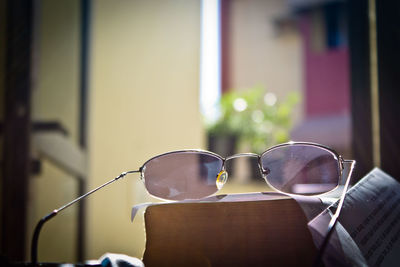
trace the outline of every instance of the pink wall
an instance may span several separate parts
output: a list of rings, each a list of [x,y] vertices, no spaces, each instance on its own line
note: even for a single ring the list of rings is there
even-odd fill
[[[311,23],[309,17],[304,17],[301,21],[300,26],[300,30],[303,38],[304,66],[305,75],[304,79],[305,107],[306,117],[312,117],[322,115],[350,113],[350,91],[349,68],[349,54],[347,45],[336,48],[330,48],[326,47],[321,51],[313,51],[311,43]]]

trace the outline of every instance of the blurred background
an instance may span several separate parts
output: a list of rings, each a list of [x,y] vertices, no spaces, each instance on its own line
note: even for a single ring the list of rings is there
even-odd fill
[[[273,145],[291,140],[321,143],[334,149],[345,157],[357,159],[357,170],[353,183],[377,165],[399,179],[399,114],[396,66],[400,59],[397,49],[400,42],[396,12],[400,12],[399,4],[370,1],[310,0],[215,0],[117,0],[57,0],[14,1],[0,0],[0,126],[1,254],[12,260],[29,260],[30,242],[35,224],[41,217],[91,189],[128,170],[136,170],[150,157],[172,150],[194,148],[210,150],[225,156],[240,152],[262,152]],[[122,253],[141,258],[146,243],[142,212],[131,223],[130,218],[131,207],[136,204],[156,200],[148,195],[138,174],[131,174],[122,180],[69,208],[44,226],[39,243],[39,261],[74,262],[98,258],[106,252]],[[229,169],[230,178],[222,193],[270,190],[254,170],[252,163],[245,159],[233,161]]]

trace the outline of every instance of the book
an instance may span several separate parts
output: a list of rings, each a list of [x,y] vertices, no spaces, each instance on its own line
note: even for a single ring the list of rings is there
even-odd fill
[[[267,263],[271,266],[311,266],[316,253],[316,249],[310,233],[307,228],[308,220],[302,209],[296,200],[274,193],[256,193],[252,194],[240,194],[230,195],[224,201],[195,203],[173,203],[149,206],[145,213],[146,245],[143,260],[145,266],[263,266]]]

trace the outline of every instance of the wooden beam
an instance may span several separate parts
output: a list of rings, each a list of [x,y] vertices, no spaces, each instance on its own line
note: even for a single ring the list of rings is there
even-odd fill
[[[400,82],[399,69],[400,55],[399,51],[400,43],[400,24],[399,20],[400,8],[400,1],[376,1],[377,35],[378,58],[379,102],[380,139],[381,157],[381,168],[395,178],[400,181],[400,106],[399,102],[400,98]]]
[[[40,132],[32,134],[32,147],[36,153],[40,156],[44,156],[53,163],[64,171],[76,177],[86,177],[86,155],[82,149],[77,145],[72,142],[68,137],[59,132]]]
[[[2,252],[9,260],[16,261],[20,261],[25,259],[26,241],[26,222],[27,216],[26,212],[28,181],[30,170],[30,130],[31,68],[33,20],[32,0],[8,0],[7,5],[6,69],[5,82],[5,106],[3,159],[4,161],[3,169],[2,194],[2,227],[1,248]]]
[[[80,8],[81,10],[81,35],[80,80],[80,103],[79,136],[79,141],[80,147],[84,152],[87,147],[87,138],[88,102],[89,78],[90,59],[91,21],[91,0],[82,0]],[[86,203],[82,202],[79,206],[78,211],[78,227],[77,250],[77,258],[81,263],[85,257],[85,246],[86,224]],[[87,191],[86,174],[79,181],[79,187],[78,191],[80,196]]]
[[[356,0],[347,2],[348,8],[349,32],[350,60],[351,82],[351,97],[352,119],[352,147],[353,157],[357,162],[353,177],[357,178],[361,178],[373,168],[372,145],[372,132],[371,109],[370,77],[369,46],[369,34],[368,11],[368,0]]]

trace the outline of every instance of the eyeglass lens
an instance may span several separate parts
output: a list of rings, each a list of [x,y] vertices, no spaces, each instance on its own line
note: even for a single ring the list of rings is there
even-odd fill
[[[322,194],[332,190],[338,185],[340,172],[338,160],[335,154],[328,150],[318,146],[298,144],[292,144],[294,145],[279,146],[263,153],[261,157],[261,166],[269,184],[280,191],[291,194],[310,195]]]
[[[203,152],[191,151],[184,151],[182,152],[174,152],[162,155],[152,159],[144,165],[143,170],[145,185],[149,193],[155,196],[163,199],[174,200],[199,199],[212,195],[218,191],[216,180],[218,173],[222,170],[223,160],[215,155]]]
[[[262,172],[266,175],[266,179],[269,184],[276,189],[284,193],[304,195],[315,195],[325,193],[332,190],[338,186],[340,170],[337,156],[329,150],[315,145],[295,144],[274,147],[261,155],[260,160]],[[222,169],[223,165],[223,159],[214,154],[200,151],[179,151],[161,155],[150,160],[143,166],[143,170],[145,185],[148,192],[154,196],[164,199],[175,200],[198,199],[206,197],[216,193],[219,189],[216,183],[218,175]]]

